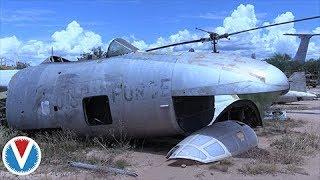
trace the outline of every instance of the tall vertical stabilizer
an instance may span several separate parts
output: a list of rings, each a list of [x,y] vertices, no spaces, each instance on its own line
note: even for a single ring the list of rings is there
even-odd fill
[[[301,39],[299,47],[297,52],[293,60],[296,61],[301,62],[305,62],[307,52],[308,48],[308,47],[310,40],[311,37],[316,35],[320,35],[320,34],[285,34],[283,35],[297,36]]]

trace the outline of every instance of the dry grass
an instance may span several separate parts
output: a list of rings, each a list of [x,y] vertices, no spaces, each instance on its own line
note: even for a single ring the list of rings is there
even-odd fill
[[[320,150],[320,138],[318,135],[309,133],[288,133],[283,135],[278,138],[274,139],[270,146],[274,149],[272,151],[270,154],[267,158],[262,159],[262,161],[267,162],[271,162],[284,164],[289,165],[300,165],[304,164],[304,156],[309,156],[314,154]]]
[[[245,164],[240,168],[237,170],[241,173],[247,175],[253,175],[266,174],[270,174],[274,175],[275,174],[279,171],[277,165],[272,163],[268,164],[259,162],[250,162]]]
[[[267,120],[263,121],[263,127],[258,129],[257,130],[256,132],[258,136],[266,136],[279,135],[292,132],[292,128],[301,127],[301,126],[306,123],[300,120],[298,121],[296,121],[292,119],[289,119],[284,121],[280,120]]]
[[[288,165],[285,170],[286,170],[286,173],[291,174],[296,174],[309,175],[305,170],[304,168],[294,165]]]
[[[126,160],[124,159],[120,159],[118,161],[117,159],[114,163],[114,166],[121,169],[125,169],[127,167],[132,165]]]
[[[293,174],[297,173],[300,174],[307,175],[307,172],[300,166],[304,164],[305,156],[309,156],[319,152],[320,148],[320,139],[319,135],[314,134],[310,133],[302,133],[293,131],[292,128],[299,127],[306,123],[305,122],[299,121],[295,121],[291,119],[286,121],[282,121],[272,120],[264,122],[264,127],[260,129],[257,133],[260,136],[272,136],[272,141],[268,150],[258,148],[254,148],[247,152],[238,156],[241,158],[249,158],[255,161],[243,165],[242,167],[238,169],[240,173],[252,175],[261,174],[269,174],[284,173]]]
[[[223,172],[228,172],[229,167],[233,165],[233,162],[229,159],[224,159],[226,160],[222,160],[211,165],[209,167],[210,170],[215,170]]]
[[[0,124],[0,147],[2,150],[4,146],[8,141],[14,137],[23,135],[27,135],[26,134],[20,131],[14,130],[11,129],[4,126],[1,126]]]
[[[7,142],[14,137],[18,136],[25,135],[25,134],[19,131],[13,130],[0,125],[0,149],[2,150]],[[5,168],[1,160],[0,162],[0,169],[4,169]]]
[[[79,138],[75,133],[71,131],[65,131],[57,130],[49,132],[47,131],[34,134],[32,138],[38,143],[41,148],[42,152],[43,160],[41,160],[45,163],[49,163],[53,160],[59,163],[66,163],[69,161],[81,161],[85,160],[83,155],[86,148],[91,148],[96,146],[90,139],[86,138]]]
[[[60,130],[48,131],[40,131],[32,133],[25,133],[7,128],[3,126],[0,126],[0,148],[2,149],[6,142],[15,136],[24,135],[28,136],[34,139],[39,145],[41,149],[42,153],[42,165],[48,165],[52,166],[52,170],[57,172],[64,171],[68,171],[67,164],[70,161],[75,161],[95,164],[102,165],[108,165],[121,168],[124,168],[130,165],[129,163],[124,160],[115,160],[117,156],[122,154],[126,152],[131,148],[129,139],[126,140],[124,139],[119,140],[109,139],[102,137],[97,137],[93,138],[89,137],[81,137],[71,131],[66,130],[64,131]],[[100,155],[101,156],[87,156],[88,153],[96,148]],[[0,168],[3,169],[3,166],[0,162]]]
[[[272,152],[272,156],[268,159],[265,161],[273,163],[288,164],[303,165],[304,163],[304,157],[299,154],[291,150],[275,150]]]
[[[305,123],[300,121],[289,120],[285,121],[265,121],[265,125],[258,135],[262,136],[275,135],[279,135],[271,143],[271,149],[270,153],[263,155],[257,155],[257,159],[261,162],[268,163],[277,163],[289,165],[302,165],[304,162],[304,156],[309,156],[319,151],[320,149],[320,139],[318,135],[309,133],[301,133],[292,131],[292,128],[298,127]]]
[[[320,138],[318,135],[309,133],[289,133],[291,134],[286,134],[275,140],[271,143],[271,146],[281,151],[284,151],[288,153],[291,152],[295,152],[299,154],[300,155],[306,156],[311,155],[319,151],[320,149]]]
[[[304,159],[303,158],[303,157],[295,152],[287,151],[282,151],[277,149],[267,150],[258,148],[254,148],[242,154],[237,156],[237,157],[244,158],[248,158],[253,159],[258,161],[256,162],[267,163],[286,164],[294,164],[299,165],[303,164]]]
[[[205,171],[199,170],[199,172],[198,172],[193,176],[198,179],[203,179],[205,176]]]
[[[319,149],[319,137],[313,134],[305,133],[299,133],[292,130],[292,128],[299,127],[306,123],[304,122],[290,119],[285,121],[273,120],[264,121],[264,127],[258,130],[257,135],[260,136],[274,136],[273,141],[271,144],[271,149],[267,150],[256,148],[252,149],[246,153],[242,154],[241,156],[258,160],[260,162],[265,163],[288,164],[301,165],[305,162],[303,156],[309,155],[315,152]]]

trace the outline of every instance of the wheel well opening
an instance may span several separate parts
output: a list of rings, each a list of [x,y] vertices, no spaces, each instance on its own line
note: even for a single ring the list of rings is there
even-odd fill
[[[260,113],[257,107],[252,101],[248,100],[239,100],[235,102],[234,102],[224,109],[221,114],[217,117],[215,122],[219,122],[229,120],[236,120],[244,123],[252,127],[262,126],[262,120],[260,114]]]
[[[212,120],[214,116],[214,96],[173,96],[173,101],[176,118],[179,125],[181,129],[187,133],[191,133],[204,127],[208,125]]]

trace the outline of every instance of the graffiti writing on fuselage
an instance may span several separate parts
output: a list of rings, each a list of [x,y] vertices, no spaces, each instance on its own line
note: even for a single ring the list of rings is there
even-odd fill
[[[56,91],[59,95],[60,99],[60,105],[66,104],[70,104],[71,106],[75,107],[81,103],[83,98],[86,97],[102,95],[106,95],[109,97],[110,103],[121,103],[124,101],[131,102],[129,101],[134,101],[152,99],[156,99],[160,97],[165,97],[170,95],[171,85],[171,80],[168,78],[164,78],[156,81],[154,80],[147,81],[134,84],[129,82],[123,82],[119,79],[98,79],[87,81],[81,81],[78,76],[70,76],[70,75],[66,78],[60,77],[57,81]]]

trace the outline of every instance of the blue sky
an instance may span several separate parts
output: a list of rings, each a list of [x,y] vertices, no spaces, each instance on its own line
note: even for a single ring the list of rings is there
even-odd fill
[[[45,43],[51,43],[54,32],[64,30],[68,24],[75,20],[85,31],[93,32],[101,37],[102,43],[108,43],[112,38],[119,37],[130,37],[136,40],[142,40],[147,44],[152,44],[160,37],[168,37],[180,31],[185,30],[192,33],[200,33],[195,31],[195,27],[200,27],[213,30],[217,27],[223,25],[224,19],[228,16],[241,4],[245,5],[249,4],[253,5],[257,21],[256,25],[260,25],[264,22],[271,22],[278,16],[286,12],[291,12],[295,18],[301,18],[320,14],[320,0],[311,0],[303,1],[299,0],[237,1],[225,1],[217,0],[213,1],[199,0],[179,0],[175,1],[165,0],[154,1],[140,0],[78,0],[71,1],[57,0],[1,0],[0,9],[1,7],[1,21],[0,38],[10,37],[14,36],[23,44],[30,40],[36,40]],[[320,19],[307,22],[296,23],[294,29],[298,32],[311,32],[320,26]]]
[[[50,35],[59,29],[63,29],[71,21],[75,20],[85,28],[102,35],[104,40],[108,40],[114,37],[134,35],[138,38],[148,41],[152,41],[160,36],[167,36],[179,30],[184,29],[194,30],[195,27],[213,27],[221,25],[224,18],[237,7],[240,3],[254,5],[258,17],[262,20],[269,20],[284,12],[289,11],[294,12],[295,17],[306,17],[320,14],[320,0],[309,0],[305,1],[297,0],[287,0],[281,1],[277,0],[259,1],[232,1],[228,2],[219,0],[214,1],[210,0],[197,1],[195,0],[169,1],[162,0],[158,1],[138,0],[79,0],[75,1],[51,0],[1,0],[1,17],[8,18],[6,22],[1,21],[1,37],[6,36],[15,35],[23,40],[33,39],[46,40],[50,40]],[[302,23],[296,25],[297,30],[305,31],[313,29],[320,24],[320,20],[313,21]]]

